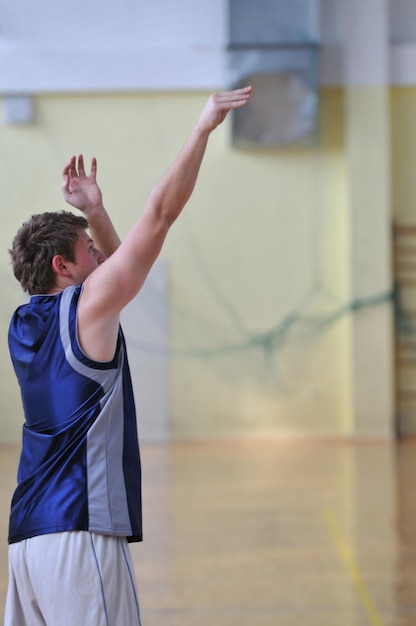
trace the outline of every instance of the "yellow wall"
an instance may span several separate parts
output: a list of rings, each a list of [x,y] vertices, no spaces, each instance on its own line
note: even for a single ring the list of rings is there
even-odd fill
[[[392,157],[391,162],[393,177],[393,210],[395,219],[399,222],[407,224],[416,224],[416,114],[416,89],[406,88],[397,88],[392,91]]]
[[[195,194],[171,233],[162,255],[169,260],[171,411],[173,436],[186,437],[263,434],[318,436],[347,434],[351,423],[349,359],[348,315],[329,323],[348,300],[347,208],[343,135],[343,96],[341,90],[327,89],[322,92],[320,138],[314,147],[242,152],[231,149],[228,123],[212,136]],[[144,204],[153,183],[174,158],[207,97],[202,93],[75,96],[43,96],[36,99],[36,120],[32,125],[17,127],[0,124],[0,194],[2,217],[0,266],[2,285],[0,388],[3,408],[0,426],[0,441],[14,441],[20,437],[21,411],[17,387],[9,363],[6,346],[7,323],[13,310],[23,298],[11,274],[6,251],[17,228],[32,212],[64,208],[60,193],[60,170],[70,155],[82,151],[87,158],[98,157],[99,177],[106,204],[121,235],[125,234]],[[292,313],[306,318],[290,324]]]

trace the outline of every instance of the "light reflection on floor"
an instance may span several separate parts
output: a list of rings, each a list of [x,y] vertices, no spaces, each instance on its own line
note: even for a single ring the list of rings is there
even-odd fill
[[[131,547],[138,579],[144,626],[339,626],[414,626],[416,622],[416,446],[410,442],[394,445],[383,443],[309,443],[251,441],[240,443],[204,443],[142,446],[143,469],[145,542]],[[3,447],[0,451],[1,495],[0,531],[4,539],[0,544],[0,605],[2,611],[7,581],[7,521],[10,495],[14,485],[18,449]]]

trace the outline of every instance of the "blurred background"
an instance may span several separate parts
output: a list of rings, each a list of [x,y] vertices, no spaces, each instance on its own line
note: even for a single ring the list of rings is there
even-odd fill
[[[7,251],[18,228],[31,213],[65,208],[60,189],[62,168],[73,153],[98,158],[98,174],[106,205],[122,238],[140,213],[153,184],[174,159],[210,93],[249,83],[254,87],[252,101],[213,133],[194,196],[173,229],[143,292],[126,311],[123,322],[130,350],[142,441],[239,438],[390,439],[416,434],[415,340],[413,331],[416,315],[416,4],[410,0],[175,0],[121,0],[117,3],[77,0],[67,4],[45,0],[0,2],[0,274],[1,286],[0,347],[1,443],[18,443],[23,419],[19,393],[7,352],[7,328],[12,311],[26,299],[11,271]]]

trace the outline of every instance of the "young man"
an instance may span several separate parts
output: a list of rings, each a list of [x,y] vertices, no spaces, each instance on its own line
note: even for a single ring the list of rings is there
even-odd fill
[[[197,124],[177,158],[152,191],[144,210],[121,244],[103,205],[101,192],[96,182],[96,162],[93,158],[90,175],[86,175],[82,156],[72,158],[63,171],[63,193],[66,201],[84,213],[82,217],[66,212],[35,215],[21,227],[14,240],[11,252],[14,274],[31,297],[30,302],[18,308],[12,319],[9,332],[10,353],[21,390],[25,418],[18,482],[12,501],[9,531],[9,585],[6,604],[5,626],[133,626],[141,623],[133,568],[127,543],[142,540],[140,463],[134,403],[123,335],[119,325],[119,314],[141,288],[171,226],[187,202],[193,190],[210,134],[231,110],[246,104],[252,89],[248,88],[212,95],[203,110]]]

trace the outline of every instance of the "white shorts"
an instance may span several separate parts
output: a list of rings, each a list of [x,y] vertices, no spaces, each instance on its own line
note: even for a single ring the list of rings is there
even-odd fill
[[[134,571],[128,545],[126,539],[90,533],[83,530],[43,535],[9,545],[9,577],[4,626],[140,626],[139,606]]]

